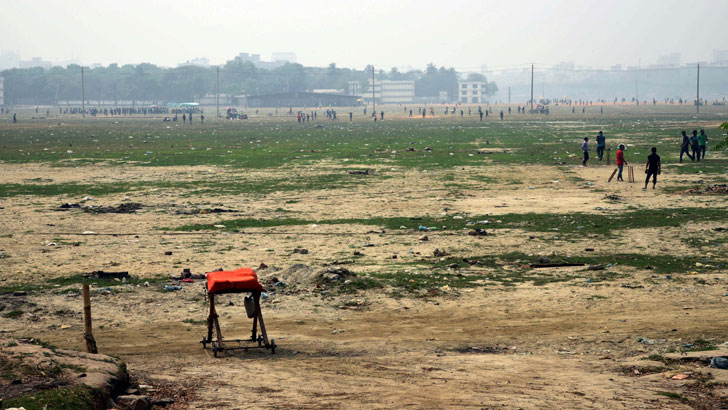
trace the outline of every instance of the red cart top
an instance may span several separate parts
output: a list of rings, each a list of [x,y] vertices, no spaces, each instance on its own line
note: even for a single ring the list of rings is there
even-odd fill
[[[263,291],[263,287],[258,281],[257,275],[251,268],[242,268],[232,271],[220,271],[207,273],[207,281],[208,291],[210,294],[223,293],[237,293],[257,291]]]

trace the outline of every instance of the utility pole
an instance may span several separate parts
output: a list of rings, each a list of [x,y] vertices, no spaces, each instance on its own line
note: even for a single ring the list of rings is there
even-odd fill
[[[534,70],[534,66],[532,63],[531,72],[531,89],[529,107],[529,113],[532,113],[533,111],[533,88]]]
[[[375,99],[375,70],[373,64],[372,67],[372,102],[373,106],[372,110],[375,116],[376,116]]]
[[[219,74],[220,70],[218,66],[216,69],[216,113],[218,118],[220,117],[219,106]]]
[[[85,118],[85,93],[84,74],[84,69],[82,65],[81,68],[81,79],[82,99],[82,117]]]
[[[699,92],[700,88],[700,65],[698,62],[697,67],[697,88],[696,107],[696,114],[699,114],[700,100],[700,96]]]

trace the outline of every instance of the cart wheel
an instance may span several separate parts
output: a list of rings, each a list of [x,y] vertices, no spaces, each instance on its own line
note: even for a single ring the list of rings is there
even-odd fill
[[[271,339],[270,346],[271,350],[271,354],[275,354],[276,347],[274,339]]]

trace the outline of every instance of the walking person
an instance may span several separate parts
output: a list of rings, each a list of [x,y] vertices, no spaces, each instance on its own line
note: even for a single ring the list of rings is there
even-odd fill
[[[698,134],[697,130],[693,130],[690,139],[692,153],[695,160],[700,161],[700,156],[699,141]]]
[[[707,145],[707,141],[708,139],[706,134],[705,133],[704,129],[701,129],[698,138],[699,149],[698,153],[698,157],[699,159],[702,154],[702,159],[706,158],[705,157]]]
[[[16,113],[13,114],[13,119],[12,121],[14,124],[18,122],[17,121]]]
[[[596,136],[597,148],[597,154],[600,162],[601,161],[602,161],[606,144],[606,139],[602,131],[599,131],[598,135]]]
[[[617,151],[616,155],[616,159],[618,171],[617,180],[619,181],[623,181],[622,174],[623,169],[624,165],[628,165],[628,162],[625,160],[624,155],[625,146],[622,144],[620,144]]]
[[[646,169],[645,171],[646,175],[645,186],[642,190],[647,190],[648,183],[651,176],[653,179],[653,188],[654,190],[657,182],[657,175],[661,173],[661,164],[659,155],[657,155],[657,148],[652,146],[651,150],[653,154],[649,155],[646,164]]]
[[[588,143],[588,137],[585,137],[581,147],[583,152],[583,158],[582,165],[586,167],[587,165],[587,161],[589,160]]]
[[[694,157],[690,154],[689,150],[690,144],[690,138],[686,135],[686,131],[682,130],[682,138],[681,149],[679,158],[679,162],[682,163],[683,154],[685,154],[693,161],[694,161]]]

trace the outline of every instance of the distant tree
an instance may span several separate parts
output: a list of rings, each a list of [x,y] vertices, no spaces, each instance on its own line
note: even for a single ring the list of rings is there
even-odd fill
[[[718,144],[715,146],[715,150],[720,150],[728,148],[728,135],[726,135],[724,139]],[[725,130],[728,131],[728,122],[725,122],[720,125],[720,129],[721,128]]]

